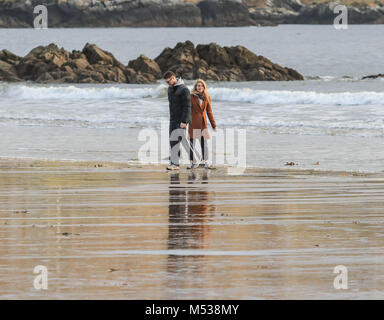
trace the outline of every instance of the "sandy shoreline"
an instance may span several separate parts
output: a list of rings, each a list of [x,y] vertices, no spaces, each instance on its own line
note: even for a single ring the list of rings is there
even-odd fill
[[[228,175],[222,167],[208,172],[200,168],[192,173],[183,168],[180,173],[166,173],[163,166],[149,166],[108,162],[89,162],[0,159],[0,299],[7,299],[137,299],[264,299],[303,298],[348,299],[365,298],[382,299],[384,295],[383,215],[384,179],[382,175],[357,175],[342,173],[309,173],[305,171],[273,170],[250,171],[238,176]],[[336,290],[333,286],[335,275],[332,271],[336,265],[345,265],[349,271],[348,290]],[[35,265],[45,265],[48,270],[49,290],[36,290],[33,286]]]
[[[136,170],[148,170],[158,172],[167,172],[166,168],[168,164],[155,164],[141,163],[136,160],[129,160],[125,162],[111,161],[65,160],[26,158],[0,157],[0,170],[15,168],[39,168],[42,170],[51,170],[55,168],[59,170],[72,169],[87,169],[101,168],[115,170],[125,170],[129,171]],[[211,165],[212,170],[209,170],[210,174],[219,175],[250,176],[257,174],[278,174],[303,175],[326,176],[349,176],[384,177],[384,171],[380,172],[371,172],[351,170],[335,170],[302,168],[295,166],[287,165],[281,168],[261,168],[248,165],[245,169],[240,167],[233,167],[225,165]],[[181,164],[181,168],[180,172],[189,172],[186,164]]]
[[[307,170],[311,172],[320,171],[368,173],[382,173],[384,156],[381,137],[364,138],[360,137],[302,135],[288,135],[264,133],[247,130],[246,161],[247,168],[252,168],[270,171],[278,170]],[[28,159],[47,159],[60,160],[65,159],[81,163],[92,162],[131,164],[137,164],[138,152],[145,142],[138,139],[140,133],[143,128],[116,128],[112,129],[80,128],[48,126],[22,126],[0,126],[0,134],[3,138],[0,148],[0,153],[3,158]],[[166,164],[163,160],[168,155],[168,133],[163,131],[168,127],[168,123],[161,128],[153,128],[158,136],[158,151],[155,160],[161,163]],[[222,154],[218,147],[210,149],[212,163],[217,163]],[[293,162],[299,164],[293,167],[285,166],[286,162]],[[184,156],[181,163],[190,163]],[[228,159],[226,158],[224,163],[228,163]]]

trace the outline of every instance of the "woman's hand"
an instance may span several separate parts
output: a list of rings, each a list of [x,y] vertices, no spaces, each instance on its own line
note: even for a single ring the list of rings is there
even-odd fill
[[[185,129],[187,125],[185,124],[187,123],[180,123],[180,128],[184,129],[184,127]]]

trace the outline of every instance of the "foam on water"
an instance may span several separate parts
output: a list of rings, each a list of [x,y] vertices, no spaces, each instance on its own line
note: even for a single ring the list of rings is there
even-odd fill
[[[62,85],[16,85],[0,84],[0,94],[2,97],[16,99],[41,100],[96,100],[119,99],[132,99],[155,98],[166,97],[166,86],[145,87],[133,86],[129,87],[119,86],[102,87],[71,85],[66,86]]]
[[[282,105],[337,105],[342,106],[365,105],[384,105],[384,93],[371,91],[351,92],[327,92],[279,90],[260,90],[248,88],[227,88],[211,86],[209,91],[212,97],[215,101],[249,103],[261,105],[277,104]],[[71,85],[65,86],[52,85],[48,86],[38,85],[14,85],[0,84],[0,95],[4,98],[20,100],[66,100],[70,101],[75,100],[107,100],[111,99],[118,100],[155,98],[166,98],[167,94],[167,89],[165,85],[139,86],[115,86],[103,87]]]
[[[209,90],[212,97],[215,118],[221,127],[244,127],[254,130],[282,134],[315,135],[339,135],[368,137],[384,135],[384,93],[377,91],[366,91],[367,83],[362,82],[350,92],[344,91],[344,86],[337,92],[325,92],[333,88],[324,86],[319,89],[310,81],[276,84],[285,90],[271,90],[266,85],[255,82],[247,83],[209,83]],[[72,85],[6,84],[2,83],[0,87],[0,126],[20,125],[47,127],[127,128],[145,126],[157,127],[161,121],[166,121],[168,117],[167,87],[163,84],[145,85]],[[286,91],[286,85],[290,85],[293,89]]]
[[[274,91],[262,90],[254,90],[246,88],[241,90],[230,88],[211,88],[210,91],[212,98],[218,101],[245,102],[259,104],[282,104],[286,105],[293,104],[337,105],[343,105],[347,106],[354,105],[384,105],[384,93],[374,92],[348,92],[326,93],[310,91],[298,91],[278,90]]]

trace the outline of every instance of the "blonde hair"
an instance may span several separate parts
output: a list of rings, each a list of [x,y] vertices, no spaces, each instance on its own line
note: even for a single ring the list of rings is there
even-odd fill
[[[207,90],[207,86],[204,80],[200,79],[197,79],[194,84],[193,88],[192,93],[193,94],[200,96],[200,92],[197,90],[197,86],[200,82],[204,88],[202,96],[203,99],[208,99],[210,96]]]

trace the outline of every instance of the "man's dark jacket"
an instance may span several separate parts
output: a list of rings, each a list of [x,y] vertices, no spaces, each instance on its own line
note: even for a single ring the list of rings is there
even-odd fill
[[[191,106],[190,91],[185,85],[182,79],[178,78],[176,84],[172,87],[168,87],[168,95],[170,114],[170,121],[180,123],[191,123]]]

